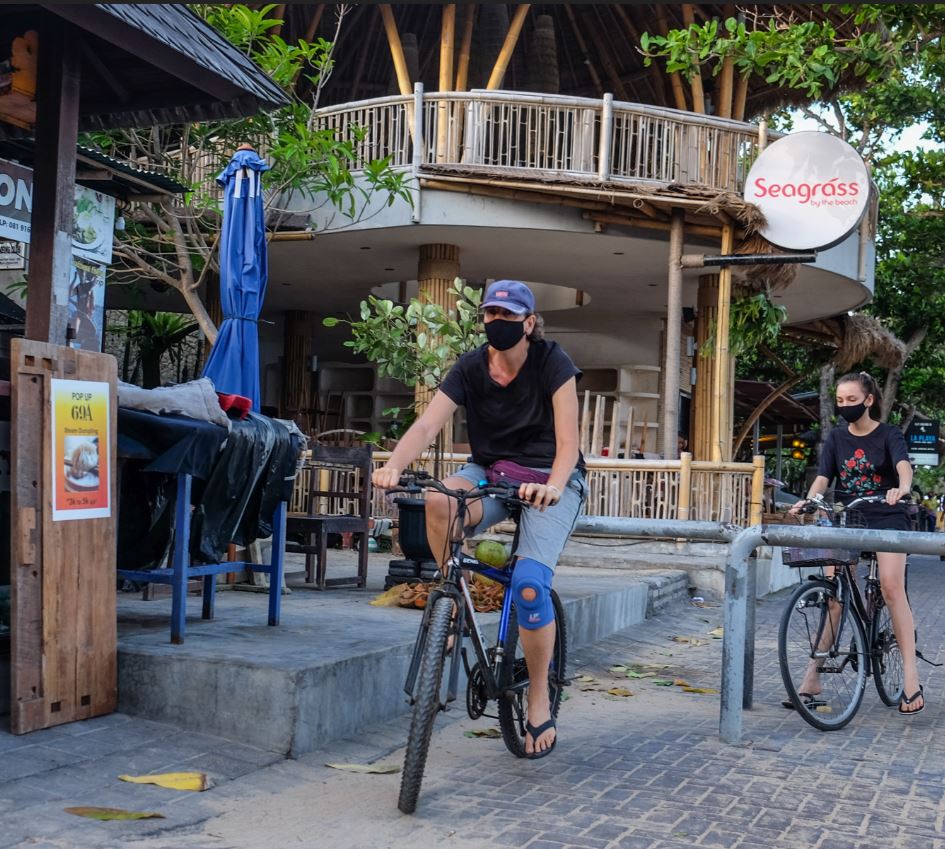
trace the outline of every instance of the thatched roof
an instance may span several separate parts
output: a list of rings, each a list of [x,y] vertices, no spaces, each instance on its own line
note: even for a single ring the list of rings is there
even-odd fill
[[[617,100],[674,108],[676,104],[663,61],[646,68],[639,46],[642,33],[660,34],[664,25],[670,29],[684,28],[682,4],[573,3],[532,4],[503,83],[503,89],[596,97],[610,91]],[[376,4],[357,4],[343,22],[338,40],[337,64],[320,98],[323,106],[398,93],[390,54]],[[438,91],[440,28],[443,3],[411,3],[392,5],[412,82],[421,81],[427,91]],[[468,88],[484,88],[516,4],[476,4]],[[830,20],[840,33],[849,34],[853,23],[837,6],[750,4],[736,7],[749,29],[766,28],[770,20],[787,21]],[[286,4],[282,36],[290,40],[312,33],[333,41],[336,22],[330,3],[324,15],[315,4]],[[796,105],[810,101],[803,92],[780,89],[758,76],[749,82],[745,119],[784,105]],[[726,17],[725,4],[692,5],[696,24]],[[707,69],[703,74],[705,90],[711,95],[718,82]],[[457,8],[457,40],[465,6]],[[855,80],[839,80],[837,89],[848,87]]]
[[[876,318],[863,314],[857,314],[838,317],[830,321],[837,323],[840,333],[840,343],[832,362],[839,371],[849,371],[855,366],[864,364],[868,360],[883,368],[896,368],[902,365],[906,357],[906,346]]]

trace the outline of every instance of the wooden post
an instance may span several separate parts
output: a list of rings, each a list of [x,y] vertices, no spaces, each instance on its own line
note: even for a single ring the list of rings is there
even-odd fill
[[[663,368],[663,402],[662,443],[664,459],[675,459],[678,453],[677,440],[679,418],[680,356],[682,313],[682,270],[681,259],[684,241],[684,222],[685,214],[682,209],[674,208],[672,214],[669,248],[665,348]]]
[[[324,3],[319,3],[311,19],[305,34],[305,40],[309,42],[313,41],[314,37],[323,14],[325,5]]]
[[[591,443],[590,454],[594,456],[600,456],[601,452],[603,437],[603,427],[605,415],[605,409],[606,399],[604,395],[597,395],[595,402],[594,416],[591,434]]]
[[[68,323],[68,296],[72,270],[72,244],[81,62],[79,38],[59,24],[51,23],[40,30],[38,58],[37,102],[34,154],[34,175],[29,283],[26,323],[26,338],[61,345],[65,343]]]
[[[281,416],[296,421],[303,433],[310,433],[314,425],[311,419],[312,397],[312,378],[311,363],[314,314],[308,311],[290,310],[285,313],[282,371],[282,403]]]
[[[690,450],[697,460],[709,460],[712,455],[711,446],[712,442],[711,431],[713,389],[715,376],[714,367],[714,355],[707,349],[710,333],[715,326],[718,307],[718,274],[700,275],[698,283],[696,337],[697,354],[694,360],[697,376],[693,394],[693,425],[691,431]]]
[[[684,111],[688,109],[684,90],[681,77],[678,72],[674,72],[669,75],[676,108]],[[667,20],[664,8],[658,3],[655,8],[659,33],[665,37],[668,33],[668,29]]]
[[[608,442],[608,456],[611,458],[616,458],[616,453],[618,441],[617,437],[619,426],[619,399],[615,399],[612,408],[609,439]]]
[[[763,455],[755,455],[752,460],[753,466],[752,480],[750,502],[750,525],[760,525],[762,522],[763,492],[765,465],[765,459]]]
[[[690,81],[691,92],[693,101],[693,111],[698,113],[705,114],[705,103],[701,72],[701,68],[696,60],[694,60],[694,72]],[[688,28],[694,24],[694,13],[692,4],[682,4],[682,12],[684,24]]]
[[[390,4],[379,4],[378,8],[382,18],[392,58],[400,92],[404,96],[411,95],[413,91],[406,60],[394,17]]]
[[[503,79],[523,26],[525,18],[532,4],[518,4],[504,42],[486,86],[486,90],[495,90],[501,87]]]
[[[716,328],[715,367],[715,381],[713,396],[712,435],[712,461],[717,462],[728,462],[731,458],[731,433],[726,433],[726,423],[730,418],[726,411],[726,406],[731,404],[731,370],[732,362],[730,354],[729,339],[732,280],[731,267],[725,266],[720,269],[719,278],[718,308]],[[730,223],[723,226],[721,249],[723,256],[733,252],[734,228]]]
[[[442,11],[440,45],[439,68],[439,92],[445,92],[450,91],[453,84],[453,66],[455,35],[456,5],[451,3],[444,6]],[[442,163],[447,161],[450,132],[450,115],[449,102],[445,100],[439,100],[437,104],[437,124],[436,163]]]

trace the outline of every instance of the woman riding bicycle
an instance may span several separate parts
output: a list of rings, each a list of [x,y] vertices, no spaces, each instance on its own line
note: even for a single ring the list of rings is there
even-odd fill
[[[471,489],[483,480],[505,480],[519,485],[519,496],[536,508],[523,511],[511,591],[519,613],[520,639],[529,673],[528,723],[524,743],[526,756],[534,758],[548,755],[556,743],[556,729],[549,702],[548,669],[554,647],[554,615],[550,592],[554,567],[576,520],[585,492],[583,461],[579,451],[577,381],[582,374],[557,343],[543,340],[541,318],[536,314],[533,294],[523,282],[502,280],[489,285],[481,307],[488,344],[462,355],[447,375],[426,410],[401,439],[387,464],[372,475],[375,487],[396,488],[402,473],[432,442],[460,405],[465,406],[472,460],[443,482],[449,488]],[[448,553],[453,522],[450,499],[440,493],[427,492],[426,525],[429,544],[441,568]],[[504,504],[494,498],[471,503],[466,527],[473,533],[496,524],[507,516]]]
[[[847,374],[840,378],[836,389],[837,413],[847,423],[832,429],[823,445],[817,476],[810,487],[807,499],[824,494],[832,478],[837,480],[836,496],[845,504],[859,497],[885,494],[885,503],[866,503],[856,508],[863,516],[868,528],[904,531],[911,530],[909,515],[901,499],[910,495],[913,473],[902,432],[899,428],[872,419],[869,411],[879,406],[880,394],[875,380],[865,372]],[[882,593],[891,615],[893,627],[903,662],[903,692],[898,711],[907,716],[920,712],[925,706],[924,693],[918,679],[914,621],[905,586],[906,557],[904,553],[877,552]],[[816,663],[811,661],[798,692],[801,697],[811,699],[822,693]],[[796,514],[806,502],[798,502],[789,511]]]

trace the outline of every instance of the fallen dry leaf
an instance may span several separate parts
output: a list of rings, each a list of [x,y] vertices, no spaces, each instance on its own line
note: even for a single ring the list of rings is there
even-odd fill
[[[485,729],[476,729],[464,731],[464,736],[471,738],[501,738],[501,730],[494,728],[489,728]]]
[[[724,628],[720,626],[707,633],[714,639],[721,639],[724,635]]]
[[[575,680],[580,683],[590,683],[595,682],[598,680],[590,675],[581,675],[577,676]]]
[[[63,811],[78,816],[102,821],[117,820],[136,820],[156,818],[165,818],[162,814],[151,812],[132,811],[123,809],[91,806],[82,806],[80,807],[67,807]]]
[[[673,685],[684,688],[693,686],[683,679],[679,678],[673,681]]]
[[[626,672],[628,671],[628,667],[620,664],[609,667],[609,671],[613,673]]]
[[[390,764],[355,764],[325,763],[327,767],[338,770],[360,773],[377,774],[391,774],[400,772],[400,765]]]
[[[720,691],[710,688],[694,687],[690,686],[682,687],[683,692],[699,694],[716,694]]]
[[[617,687],[612,687],[605,692],[615,696],[626,697],[633,696],[633,692],[625,688]]]
[[[118,776],[119,780],[139,784],[151,784],[175,790],[202,792],[210,788],[213,784],[203,772],[178,772],[177,773],[151,774],[139,776],[123,775]]]

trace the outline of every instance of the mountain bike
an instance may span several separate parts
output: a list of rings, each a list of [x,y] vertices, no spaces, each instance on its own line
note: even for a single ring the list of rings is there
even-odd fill
[[[863,594],[858,586],[856,570],[862,554],[857,550],[785,548],[782,553],[785,563],[793,567],[812,567],[820,569],[820,575],[809,576],[792,594],[781,617],[778,642],[780,672],[790,701],[803,719],[816,728],[825,731],[841,729],[851,721],[861,704],[867,679],[871,674],[880,698],[888,706],[897,706],[904,690],[902,658],[893,628],[890,612],[883,599],[878,573],[878,562],[874,552],[864,553],[868,566]],[[810,499],[800,512],[817,514],[820,522],[838,527],[866,527],[862,513],[855,509],[862,504],[885,502],[885,496],[868,496],[853,500],[847,505],[828,505],[822,498]],[[811,664],[816,664],[822,691],[816,694],[800,692],[801,685]]]
[[[422,471],[402,475],[397,492],[418,492],[423,488],[435,490],[456,501],[455,528],[464,529],[469,503],[484,498],[502,499],[516,523],[511,562],[504,568],[494,568],[464,553],[462,532],[451,534],[450,550],[441,583],[430,592],[414,648],[404,689],[413,708],[398,804],[400,811],[412,814],[416,808],[436,716],[456,699],[461,665],[467,676],[466,709],[472,719],[488,716],[498,719],[504,744],[516,757],[525,757],[524,739],[528,705],[528,671],[520,645],[515,605],[508,590],[514,568],[521,510],[530,506],[518,497],[518,488],[505,483],[493,484],[483,481],[469,490],[448,488]],[[476,615],[464,570],[474,571],[506,587],[496,642],[489,646]],[[557,716],[566,680],[567,639],[564,611],[558,595],[551,590],[555,619],[555,640],[548,678],[552,718]],[[468,636],[476,661],[471,665],[463,640]],[[485,713],[492,700],[498,705],[495,715]]]

